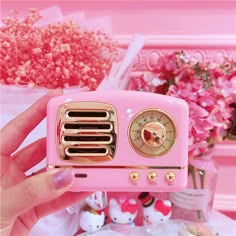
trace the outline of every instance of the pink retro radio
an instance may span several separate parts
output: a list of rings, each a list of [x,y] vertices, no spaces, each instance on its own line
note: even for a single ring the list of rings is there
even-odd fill
[[[189,110],[186,102],[177,98],[157,94],[134,91],[94,91],[62,96],[54,98],[48,103],[47,138],[47,161],[48,169],[63,168],[72,168],[75,180],[70,191],[150,191],[155,192],[170,191],[178,191],[184,188],[187,182],[188,136],[188,124]]]

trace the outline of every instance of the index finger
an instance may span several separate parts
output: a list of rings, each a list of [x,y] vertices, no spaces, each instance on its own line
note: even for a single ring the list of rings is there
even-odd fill
[[[5,126],[2,129],[0,133],[1,146],[0,150],[1,154],[5,154],[8,155],[14,152],[20,145],[31,131],[45,118],[46,114],[47,104],[50,99],[54,97],[62,94],[62,90],[60,89],[54,89],[56,90],[51,90],[45,95],[38,100],[30,107],[28,109],[12,120]]]

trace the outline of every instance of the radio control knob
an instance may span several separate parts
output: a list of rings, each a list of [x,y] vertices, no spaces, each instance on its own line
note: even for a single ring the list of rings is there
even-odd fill
[[[164,126],[161,123],[157,122],[146,122],[141,129],[141,137],[144,143],[152,147],[157,147],[164,143],[166,139],[166,130]]]
[[[175,173],[171,171],[172,172],[168,172],[166,175],[166,180],[169,182],[173,182],[174,181],[176,177]]]
[[[155,182],[157,178],[157,173],[154,171],[152,171],[148,173],[148,178],[150,182]]]
[[[136,171],[132,171],[130,174],[130,178],[132,181],[133,182],[137,182],[139,178],[139,173]]]

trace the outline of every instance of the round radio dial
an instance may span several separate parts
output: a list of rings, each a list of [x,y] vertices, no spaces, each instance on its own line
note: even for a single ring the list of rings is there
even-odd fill
[[[161,156],[168,152],[174,145],[176,140],[177,134],[177,128],[173,118],[167,113],[159,109],[146,109],[137,114],[132,120],[130,124],[129,131],[129,139],[131,144],[135,151],[142,155],[146,157],[156,157]]]

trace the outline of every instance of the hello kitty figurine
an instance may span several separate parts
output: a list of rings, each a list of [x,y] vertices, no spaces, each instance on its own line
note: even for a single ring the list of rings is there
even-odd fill
[[[171,202],[168,200],[166,200],[156,199],[147,192],[144,192],[139,195],[139,200],[141,200],[142,204],[144,219],[144,225],[149,225],[153,223],[161,223],[167,221],[171,216]]]
[[[79,218],[79,225],[82,230],[88,233],[93,233],[97,231],[104,225],[105,221],[105,214],[103,210],[99,211],[92,208],[88,205],[85,205],[81,210]]]
[[[138,206],[136,200],[134,199],[128,199],[127,196],[121,196],[117,199],[113,199],[115,198],[110,199],[109,204],[109,215],[113,223],[121,224],[134,225],[134,221],[137,215],[138,210]]]

